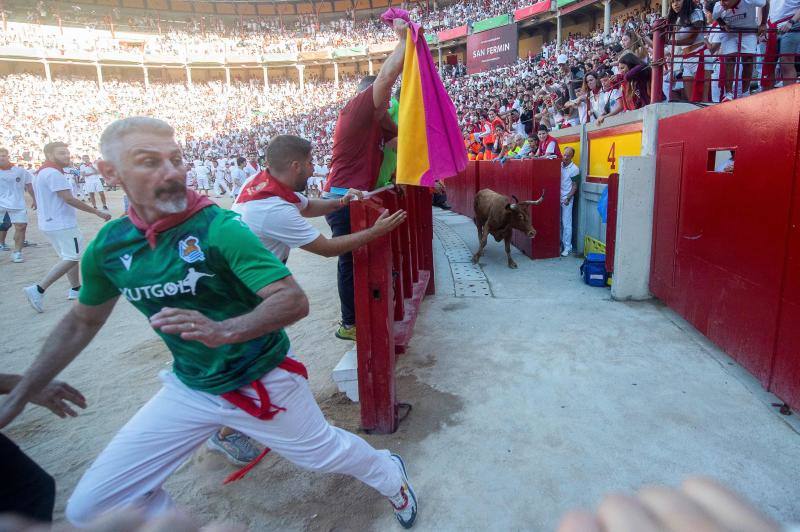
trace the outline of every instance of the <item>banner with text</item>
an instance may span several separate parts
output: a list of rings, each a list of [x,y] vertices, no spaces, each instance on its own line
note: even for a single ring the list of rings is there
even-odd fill
[[[467,72],[472,74],[515,63],[518,55],[518,36],[516,23],[503,26],[467,36]]]

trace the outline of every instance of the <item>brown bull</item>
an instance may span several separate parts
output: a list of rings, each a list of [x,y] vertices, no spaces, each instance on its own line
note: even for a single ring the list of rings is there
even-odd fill
[[[535,236],[536,232],[532,225],[527,206],[540,204],[544,197],[544,190],[540,199],[520,202],[516,197],[512,196],[513,200],[489,189],[482,189],[475,196],[474,205],[475,221],[478,233],[480,246],[477,252],[472,259],[473,264],[478,262],[487,243],[488,235],[491,234],[498,243],[503,238],[510,268],[517,268],[517,264],[511,257],[510,251],[512,232],[513,228],[521,231],[531,238]]]

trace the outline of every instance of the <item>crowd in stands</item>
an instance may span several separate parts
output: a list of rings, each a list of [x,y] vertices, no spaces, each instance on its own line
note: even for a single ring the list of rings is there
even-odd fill
[[[151,83],[150,89],[133,82],[107,81],[99,92],[93,80],[56,79],[51,86],[31,75],[13,75],[0,78],[0,96],[7,111],[0,118],[0,144],[11,147],[13,158],[30,159],[48,140],[68,139],[76,153],[97,155],[95,143],[105,124],[120,116],[146,115],[164,118],[174,125],[187,150],[187,158],[222,157],[255,153],[261,156],[270,137],[283,133],[297,134],[313,140],[318,161],[330,154],[337,111],[354,92],[354,79],[345,79],[337,88],[332,82],[307,79],[303,95],[293,83],[273,83],[266,92],[258,82],[237,82],[227,88],[220,82],[188,86],[178,83]],[[599,30],[589,35],[571,35],[559,45],[547,43],[539,54],[482,74],[467,75],[463,63],[442,68],[445,85],[455,103],[468,152],[474,160],[545,155],[550,146],[539,146],[552,130],[593,122],[601,124],[609,117],[650,104],[651,70],[654,66],[651,33],[661,8],[655,4],[651,9],[631,11],[613,23],[608,35]],[[725,20],[728,0],[706,3],[704,11],[690,0],[671,2],[669,21],[681,30],[667,38],[675,55],[660,62],[668,69],[662,89],[667,100],[716,101],[749,95],[751,83],[724,84],[725,56],[705,59],[705,77],[697,74],[698,61],[690,55],[702,45],[711,51],[726,43],[724,32],[706,32],[715,20]],[[490,9],[503,10],[521,5],[509,0],[488,1]],[[468,16],[469,5],[459,4],[443,8],[443,14],[458,9],[458,17]],[[747,73],[753,81],[760,77],[758,65]],[[256,34],[260,20],[251,20],[248,29]],[[335,33],[341,36],[352,33],[342,21],[343,26]],[[794,71],[781,65],[782,75],[797,76]],[[164,40],[178,47],[182,37],[171,37],[174,41]]]
[[[270,138],[280,134],[294,134],[312,140],[321,160],[330,153],[336,117],[341,106],[355,93],[356,78],[343,77],[337,89],[331,81],[307,80],[302,95],[295,83],[273,81],[266,92],[261,84],[253,82],[234,83],[228,88],[220,82],[187,86],[179,83],[151,83],[149,89],[136,82],[105,81],[103,91],[98,91],[96,82],[85,79],[55,79],[51,86],[40,77],[27,74],[0,76],[0,96],[4,111],[0,116],[0,145],[11,149],[11,159],[33,162],[41,161],[41,147],[50,141],[67,139],[74,154],[90,156],[93,160],[99,156],[97,142],[102,131],[112,120],[127,116],[151,116],[164,119],[174,126],[189,160],[216,157],[263,155]]]
[[[394,40],[394,34],[377,17],[358,15],[351,11],[343,12],[341,17],[322,21],[317,16],[308,14],[291,17],[251,17],[247,18],[197,17],[180,20],[162,20],[160,16],[121,16],[118,9],[103,17],[95,10],[74,6],[70,9],[56,8],[48,3],[40,1],[23,12],[6,11],[6,18],[28,24],[21,26],[14,25],[0,35],[0,45],[16,44],[62,50],[115,51],[131,41],[113,38],[107,31],[116,20],[116,29],[150,34],[142,37],[144,53],[165,55],[181,55],[189,50],[196,53],[221,54],[228,50],[250,54],[303,52],[378,44]],[[505,13],[535,3],[534,0],[474,0],[466,2],[457,2],[434,9],[417,4],[411,8],[412,18],[420,22],[428,32],[435,32]],[[59,25],[73,25],[85,29],[78,36],[62,34]]]

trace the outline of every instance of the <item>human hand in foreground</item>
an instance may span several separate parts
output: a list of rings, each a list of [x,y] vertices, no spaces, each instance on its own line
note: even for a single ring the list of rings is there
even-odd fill
[[[343,205],[348,205],[352,199],[356,198],[363,201],[364,196],[364,192],[360,190],[351,188],[347,192],[341,199],[340,202]]]
[[[227,343],[226,331],[221,322],[212,320],[201,313],[194,310],[165,307],[162,310],[150,317],[150,323],[152,327],[166,334],[179,335],[182,340],[197,341],[209,347],[213,348]]]
[[[64,382],[55,380],[49,384],[30,401],[46,408],[61,418],[70,417],[77,417],[77,413],[70,405],[70,403],[82,409],[86,409],[87,403],[85,397],[76,389]]]
[[[607,496],[601,503],[596,512],[574,511],[564,516],[557,532],[694,532],[698,531],[717,532],[780,532],[780,526],[764,515],[742,498],[714,481],[703,478],[690,478],[685,481],[679,489],[657,486],[643,488],[634,496],[616,494]]]
[[[392,29],[396,35],[401,41],[405,40],[406,32],[408,28],[408,24],[402,19],[397,18],[393,20],[393,24]]]
[[[376,220],[372,228],[372,230],[376,236],[380,236],[390,232],[404,222],[407,218],[407,214],[404,210],[399,210],[391,214],[390,215],[388,210],[384,210]]]

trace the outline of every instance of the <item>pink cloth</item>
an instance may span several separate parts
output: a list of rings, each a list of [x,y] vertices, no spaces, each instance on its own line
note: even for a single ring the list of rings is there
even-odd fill
[[[421,177],[420,186],[433,186],[437,180],[455,176],[466,168],[467,159],[455,108],[442,82],[420,25],[411,21],[407,11],[397,8],[390,8],[381,15],[381,19],[391,27],[396,18],[404,20],[408,25],[417,55],[421,81],[425,116],[427,145],[429,160],[429,170]]]

